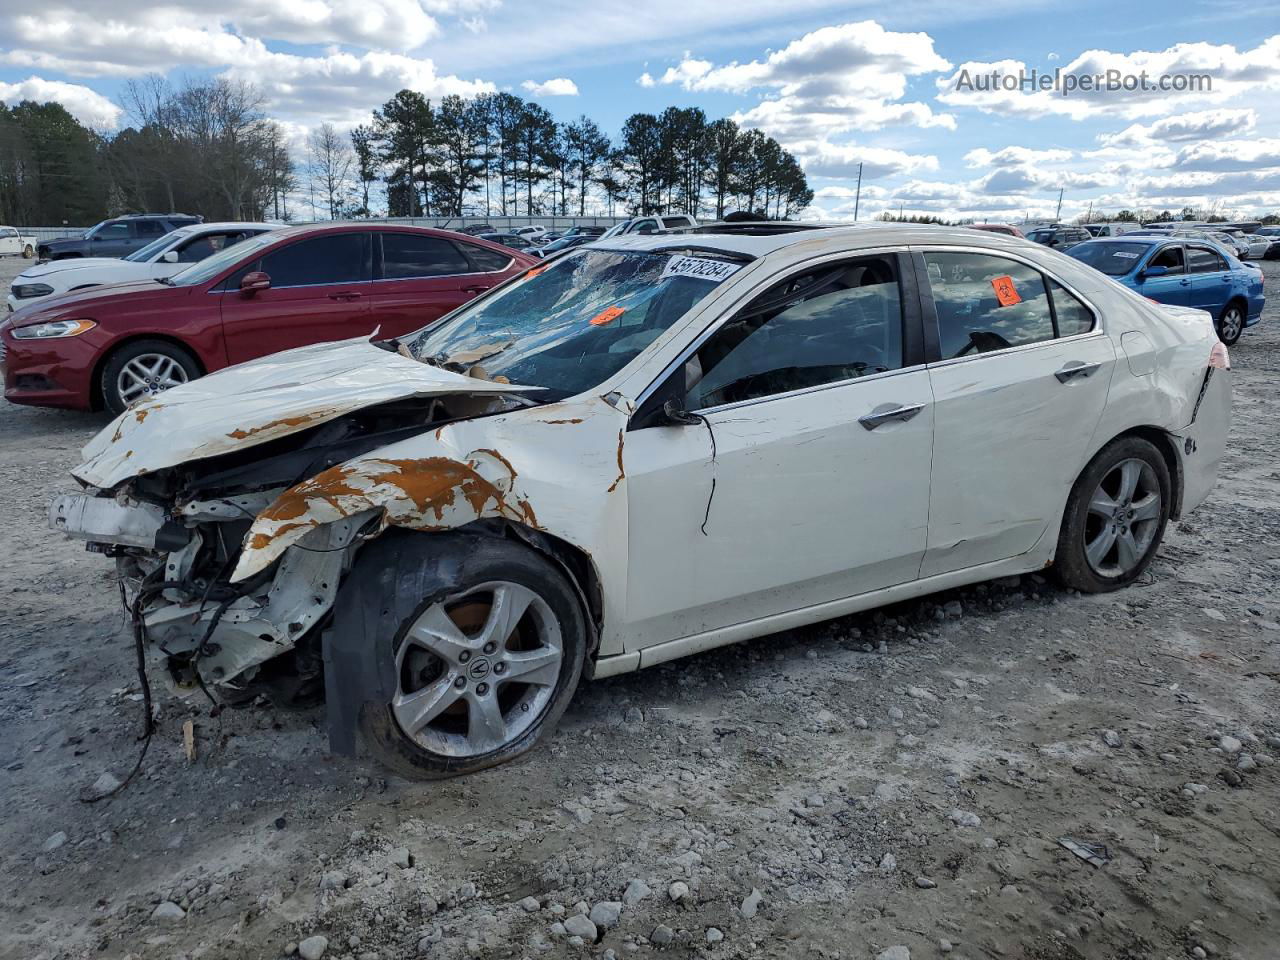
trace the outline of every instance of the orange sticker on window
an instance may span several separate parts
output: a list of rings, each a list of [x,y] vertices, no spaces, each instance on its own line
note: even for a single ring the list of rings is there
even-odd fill
[[[594,326],[600,326],[608,324],[624,313],[626,309],[616,306],[612,306],[602,311],[590,320],[589,323]]]
[[[1012,306],[1022,302],[1011,277],[1005,275],[993,278],[991,282],[1000,306]]]

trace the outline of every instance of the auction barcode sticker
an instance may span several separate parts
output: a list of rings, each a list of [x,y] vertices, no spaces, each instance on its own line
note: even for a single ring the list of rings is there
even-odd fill
[[[672,256],[668,261],[659,279],[664,280],[670,277],[688,277],[707,280],[718,283],[726,279],[739,269],[737,265],[719,260],[686,256]]]

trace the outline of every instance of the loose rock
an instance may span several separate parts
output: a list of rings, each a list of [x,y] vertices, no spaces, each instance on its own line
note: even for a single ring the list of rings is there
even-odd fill
[[[306,960],[320,960],[329,946],[329,940],[324,935],[314,935],[301,941],[298,947],[299,956]]]

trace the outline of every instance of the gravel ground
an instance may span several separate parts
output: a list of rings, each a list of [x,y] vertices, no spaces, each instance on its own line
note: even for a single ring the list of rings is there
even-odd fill
[[[402,783],[370,764],[327,755],[322,711],[282,712],[258,706],[211,716],[207,705],[160,696],[160,727],[137,781],[97,805],[79,799],[104,775],[124,779],[139,752],[139,696],[109,563],[46,531],[43,509],[103,417],[5,406],[0,411],[0,705],[0,957],[329,958],[653,956],[879,958],[1273,958],[1280,942],[1280,764],[1280,589],[1280,329],[1264,323],[1233,348],[1237,412],[1227,463],[1212,501],[1173,528],[1144,583],[1108,597],[1071,596],[1036,575],[990,583],[724,649],[583,687],[550,745],[509,766],[438,785]],[[1107,862],[1093,865],[1059,845],[1063,837],[1104,847]],[[198,757],[187,762],[181,728],[194,720]]]

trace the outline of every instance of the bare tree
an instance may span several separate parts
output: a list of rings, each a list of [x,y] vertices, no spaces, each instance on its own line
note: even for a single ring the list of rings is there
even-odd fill
[[[343,210],[352,187],[352,169],[355,159],[351,145],[348,139],[339,135],[332,124],[326,122],[310,132],[307,138],[312,184],[327,200],[329,219],[338,219]]]

